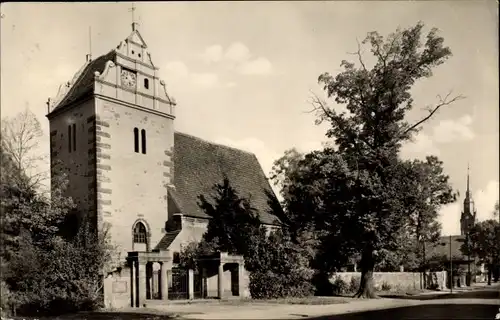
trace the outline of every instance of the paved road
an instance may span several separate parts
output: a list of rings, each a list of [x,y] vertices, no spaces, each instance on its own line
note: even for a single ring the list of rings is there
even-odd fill
[[[94,315],[97,317],[85,317],[89,320],[134,319],[173,319],[165,314],[178,314],[181,319],[191,320],[200,319],[206,320],[211,319],[290,319],[335,320],[342,319],[346,320],[365,319],[401,320],[438,319],[444,320],[461,319],[477,319],[494,320],[500,306],[500,286],[489,288],[477,288],[472,291],[432,294],[410,297],[386,297],[382,299],[360,300],[356,299],[348,303],[324,305],[294,305],[252,304],[239,306],[235,305],[203,304],[181,305],[174,304],[168,305],[158,305],[155,311],[156,316],[141,314],[141,310],[135,309],[137,313],[121,314],[111,313]],[[86,319],[79,317],[70,319]]]
[[[500,308],[500,292],[497,287],[492,289],[483,289],[474,291],[451,294],[431,295],[409,298],[412,300],[417,300],[421,302],[416,305],[387,309],[338,315],[316,317],[307,319],[324,320],[335,320],[376,319],[393,320],[444,319],[494,319]]]
[[[438,304],[422,305],[382,310],[331,316],[325,316],[307,319],[324,320],[357,320],[364,319],[405,320],[434,319],[432,320],[473,319],[484,319],[490,320],[495,319],[495,316],[498,311],[498,306],[491,305],[475,304]]]

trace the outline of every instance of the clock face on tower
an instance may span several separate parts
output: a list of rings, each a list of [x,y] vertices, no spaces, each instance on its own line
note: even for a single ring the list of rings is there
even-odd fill
[[[123,69],[121,72],[121,84],[129,88],[134,88],[136,84],[136,75],[134,72],[127,70]]]

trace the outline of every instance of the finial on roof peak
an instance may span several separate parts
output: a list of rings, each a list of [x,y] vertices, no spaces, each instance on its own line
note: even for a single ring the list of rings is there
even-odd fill
[[[138,26],[138,24],[135,20],[135,14],[134,14],[136,9],[135,4],[136,3],[132,3],[132,5],[130,9],[129,7],[129,12],[131,12],[132,16],[132,31],[136,31]]]
[[[469,183],[469,164],[468,162],[467,171],[467,187],[466,192],[468,193],[470,192]]]

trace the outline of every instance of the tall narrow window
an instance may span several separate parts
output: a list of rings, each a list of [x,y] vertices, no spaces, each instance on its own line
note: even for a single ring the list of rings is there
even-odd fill
[[[134,149],[137,154],[139,151],[139,132],[138,128],[134,128]]]
[[[144,85],[145,89],[149,89],[149,79],[145,78],[144,81]]]
[[[144,154],[146,154],[146,132],[143,128],[141,131],[141,136],[142,152]]]
[[[72,125],[73,133],[73,151],[76,151],[76,124],[74,124]]]
[[[69,125],[68,128],[68,147],[70,153],[72,150],[72,132],[71,125]]]

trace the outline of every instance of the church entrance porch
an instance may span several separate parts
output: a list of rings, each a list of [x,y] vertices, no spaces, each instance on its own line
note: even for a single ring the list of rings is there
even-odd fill
[[[190,270],[179,268],[173,268],[170,274],[168,283],[169,291],[168,300],[200,299],[241,297],[244,291],[243,286],[243,257],[239,256],[231,256],[224,253],[218,253],[213,255],[201,257],[199,260],[199,270]]]
[[[172,267],[172,260],[165,251],[158,251],[156,252],[129,252],[127,257],[130,267],[130,306],[135,307],[142,307],[146,304],[146,300],[168,300],[168,274]]]
[[[233,297],[243,297],[244,288],[243,286],[244,260],[242,256],[234,255],[230,255],[226,253],[217,253],[212,255],[202,257],[199,259],[199,263],[201,271],[201,279],[202,285],[201,289],[202,293],[202,298],[217,298],[219,299]]]
[[[172,267],[172,258],[164,251],[155,252],[129,252],[127,259],[130,266],[130,307],[145,307],[147,302],[175,300],[194,299],[243,297],[244,289],[243,285],[244,261],[243,256],[236,256],[220,253],[200,258],[199,270],[189,270]]]
[[[161,290],[160,286],[161,276],[161,264],[156,262],[148,262],[146,265],[146,280],[147,278],[146,287],[146,299],[161,299]]]

